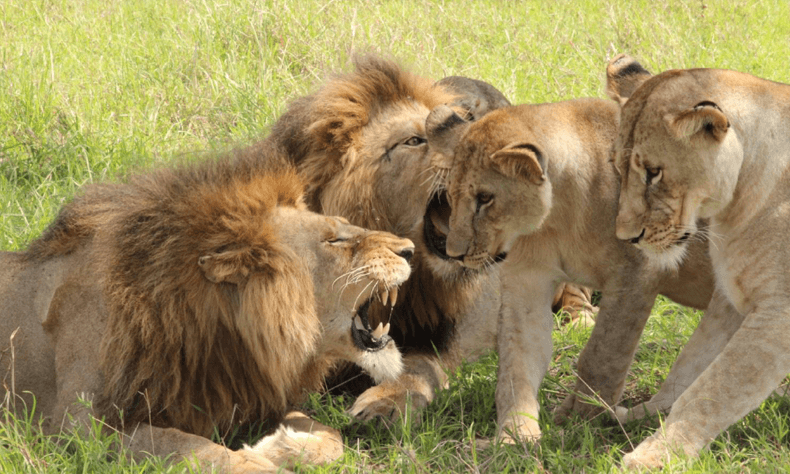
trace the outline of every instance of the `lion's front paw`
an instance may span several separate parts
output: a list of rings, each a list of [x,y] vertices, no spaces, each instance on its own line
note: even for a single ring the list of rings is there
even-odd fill
[[[624,456],[623,461],[623,467],[629,469],[658,469],[663,467],[671,460],[679,456],[685,456],[691,458],[696,458],[705,444],[705,436],[700,434],[699,425],[694,423],[681,421],[667,425],[640,443],[634,451]]]
[[[654,435],[641,442],[634,451],[625,455],[623,459],[623,467],[627,469],[638,470],[646,470],[659,469],[663,467],[666,461],[670,458],[671,452],[665,441],[658,438]]]
[[[504,443],[511,444],[516,444],[524,442],[535,443],[539,441],[541,436],[541,431],[537,421],[530,417],[522,416],[513,417],[507,422],[500,425],[497,434],[497,438]]]
[[[416,422],[420,421],[419,412],[428,405],[429,401],[425,395],[417,392],[413,392],[403,387],[395,387],[391,384],[384,383],[369,389],[359,396],[348,412],[353,417],[364,421],[379,418],[394,421],[400,418],[410,418]]]
[[[622,423],[626,423],[636,419],[631,410],[625,407],[619,406],[614,407],[614,416],[618,422]]]
[[[554,414],[554,421],[559,424],[564,422],[571,417],[573,413],[577,413],[583,418],[590,419],[596,416],[602,412],[604,408],[597,404],[589,403],[592,399],[584,395],[575,393],[570,393],[564,400],[560,406],[555,409]]]

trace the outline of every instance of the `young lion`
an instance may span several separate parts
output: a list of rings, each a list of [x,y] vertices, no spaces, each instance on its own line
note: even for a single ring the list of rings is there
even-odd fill
[[[121,431],[123,442],[139,455],[150,454],[196,459],[203,465],[233,472],[270,472],[302,451],[307,461],[331,461],[343,452],[339,433],[303,416],[289,416],[276,435],[255,447],[233,452],[207,439],[216,429],[225,434],[233,425],[259,420],[278,424],[307,391],[319,389],[326,371],[338,360],[354,361],[382,381],[398,376],[402,368],[401,358],[385,326],[371,328],[366,314],[373,299],[384,299],[409,277],[413,245],[409,240],[352,226],[345,219],[321,216],[304,209],[301,180],[292,169],[251,169],[220,161],[178,170],[164,170],[132,178],[128,184],[91,185],[63,209],[47,231],[24,252],[0,252],[0,332],[2,342],[3,396],[13,409],[32,408],[32,393],[50,431],[74,421],[77,429],[90,424],[91,417],[104,418],[109,425]],[[78,402],[78,397],[93,400],[92,409]]]
[[[627,74],[642,67],[632,59],[621,54],[609,64],[609,94],[622,105],[622,119],[615,145],[615,164],[623,180],[616,225],[617,237],[635,246],[657,267],[672,268],[688,260],[689,245],[705,230],[697,227],[698,218],[710,219],[711,235],[715,235],[709,249],[716,279],[715,301],[738,310],[727,321],[710,321],[707,313],[688,345],[704,345],[707,357],[691,361],[697,368],[690,373],[661,430],[638,445],[624,460],[626,466],[661,467],[677,450],[694,456],[723,430],[758,406],[780,383],[790,370],[790,278],[787,274],[790,250],[786,242],[790,224],[787,216],[790,197],[790,86],[733,71],[705,69],[673,70],[651,77],[649,73]],[[646,409],[669,408],[647,404]]]
[[[430,143],[441,152],[441,165],[450,164],[446,195],[453,209],[445,225],[449,228],[446,253],[472,269],[501,261],[502,303],[497,339],[500,360],[496,396],[500,437],[539,438],[537,390],[550,362],[552,317],[549,310],[557,283],[569,281],[601,290],[603,295],[593,334],[580,362],[580,390],[586,382],[597,388],[602,399],[613,404],[619,397],[642,329],[659,292],[683,304],[703,309],[709,301],[713,287],[705,242],[695,239],[690,244],[690,258],[678,272],[648,266],[648,261],[632,246],[617,239],[612,227],[617,211],[618,178],[608,156],[617,128],[617,107],[605,100],[583,99],[550,104],[524,105],[495,110],[471,125],[445,106],[431,111],[426,127]],[[593,367],[583,366],[582,361],[594,361]],[[605,357],[612,351],[619,357]]]

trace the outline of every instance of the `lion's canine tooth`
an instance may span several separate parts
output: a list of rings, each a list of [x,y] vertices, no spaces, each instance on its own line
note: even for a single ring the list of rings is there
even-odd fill
[[[380,322],[376,329],[371,332],[372,335],[374,339],[378,339],[388,332],[389,326],[389,322],[385,328],[381,322]]]
[[[394,307],[397,301],[398,293],[398,287],[394,287],[391,291],[389,295],[390,297],[390,304]]]
[[[388,323],[384,326],[383,331],[383,335],[387,335],[389,333],[390,327],[390,323]]]
[[[363,324],[359,315],[356,315],[354,319],[354,323],[357,329],[363,331],[365,330],[365,328]]]
[[[381,292],[381,301],[385,306],[388,304],[389,296],[389,291],[385,289]]]

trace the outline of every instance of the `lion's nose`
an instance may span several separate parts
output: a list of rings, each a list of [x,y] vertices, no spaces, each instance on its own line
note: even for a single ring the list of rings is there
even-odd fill
[[[410,261],[414,254],[414,249],[412,248],[407,248],[402,250],[397,254],[397,255],[405,259],[407,262]]]

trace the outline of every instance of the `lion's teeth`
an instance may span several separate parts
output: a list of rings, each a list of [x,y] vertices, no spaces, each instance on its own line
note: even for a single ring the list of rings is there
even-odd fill
[[[388,303],[389,297],[389,291],[385,289],[381,293],[381,302],[385,305],[389,304]]]
[[[361,331],[364,331],[365,329],[364,325],[363,324],[359,315],[356,315],[354,319],[354,323],[356,328]]]
[[[389,297],[390,295],[390,304],[394,307],[397,301],[398,293],[398,287],[394,287],[391,291]]]
[[[383,335],[385,335],[389,334],[390,327],[390,323],[387,323],[383,328]]]
[[[386,334],[388,329],[389,323],[388,323],[387,327],[384,327],[382,323],[380,322],[376,329],[371,332],[372,335],[374,339],[379,339],[382,335]]]

